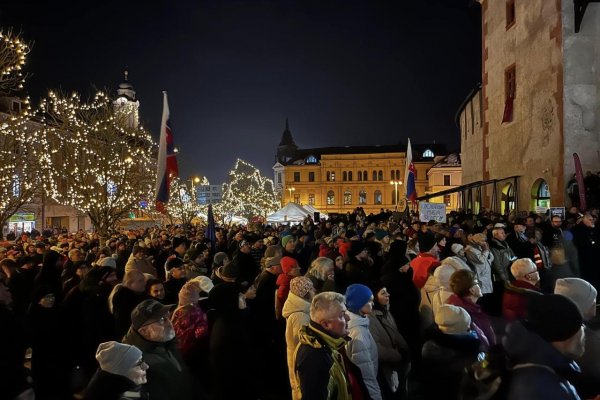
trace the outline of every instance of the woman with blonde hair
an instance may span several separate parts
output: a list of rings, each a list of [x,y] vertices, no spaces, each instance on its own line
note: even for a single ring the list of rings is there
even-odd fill
[[[318,293],[329,291],[335,291],[336,287],[334,277],[335,276],[334,269],[334,264],[333,260],[327,257],[317,257],[312,263],[306,275],[312,282],[317,294]]]

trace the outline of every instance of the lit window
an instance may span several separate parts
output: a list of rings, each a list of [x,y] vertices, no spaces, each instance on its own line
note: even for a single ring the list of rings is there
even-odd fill
[[[344,194],[344,205],[351,205],[352,203],[352,195],[350,191],[345,191]]]
[[[377,190],[374,193],[374,204],[380,205],[381,203],[382,205],[382,196],[381,191]]]
[[[335,181],[335,173],[333,170],[331,173],[331,181]]]
[[[426,149],[423,153],[423,158],[431,158],[435,157],[435,156],[432,150],[428,149]]]
[[[317,158],[313,155],[311,155],[307,157],[305,161],[306,164],[317,164],[318,162]]]
[[[327,194],[327,205],[334,205],[335,203],[335,197],[334,192],[330,190]]]
[[[365,190],[363,188],[359,193],[359,204],[361,204],[362,205],[367,203],[367,195]]]
[[[308,204],[310,205],[314,205],[315,203],[315,195],[313,194],[309,194],[308,197]]]

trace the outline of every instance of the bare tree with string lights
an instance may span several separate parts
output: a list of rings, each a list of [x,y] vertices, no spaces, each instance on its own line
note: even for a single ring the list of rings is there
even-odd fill
[[[72,206],[88,215],[102,240],[106,239],[113,228],[133,210],[137,209],[144,199],[152,198],[152,194],[156,168],[156,163],[152,153],[156,151],[156,146],[148,132],[141,126],[135,127],[128,123],[129,117],[126,110],[114,107],[113,102],[104,92],[99,91],[90,102],[84,102],[76,92],[67,97],[51,91],[46,99],[42,101],[38,115],[46,121],[44,131],[46,139],[51,143],[51,163],[57,174],[56,179],[47,182],[45,189],[59,203]]]

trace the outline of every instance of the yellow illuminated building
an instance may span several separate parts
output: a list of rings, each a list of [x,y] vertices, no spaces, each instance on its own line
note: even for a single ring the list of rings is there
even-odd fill
[[[378,213],[382,209],[394,210],[397,203],[399,209],[404,209],[405,193],[404,179],[406,164],[406,145],[362,146],[331,147],[307,149],[298,149],[293,140],[286,121],[286,128],[277,152],[277,163],[273,166],[275,187],[283,205],[293,202],[303,205],[310,205],[327,214],[352,212],[356,207],[362,207],[366,213]],[[428,183],[428,171],[434,164],[435,155],[444,151],[444,145],[412,145],[413,161],[417,170],[416,183],[417,194],[424,194]]]

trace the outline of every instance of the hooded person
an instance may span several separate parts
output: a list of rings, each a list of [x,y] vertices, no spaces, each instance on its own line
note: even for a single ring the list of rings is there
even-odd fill
[[[170,313],[175,305],[164,305],[153,299],[148,299],[138,304],[131,314],[131,327],[123,339],[123,343],[134,346],[141,350],[144,361],[148,364],[147,381],[146,387],[151,399],[165,400],[170,399],[191,399],[194,395],[193,379],[177,347],[176,334],[170,319]]]
[[[575,386],[582,397],[587,398],[592,398],[600,392],[600,331],[596,314],[597,304],[596,306],[597,290],[588,282],[579,278],[565,278],[556,280],[554,293],[567,297],[574,302],[581,313],[585,322],[585,352],[582,357],[577,360],[581,369],[581,377],[575,381]]]
[[[435,317],[436,327],[425,334],[425,342],[422,349],[422,369],[427,372],[423,374],[423,385],[425,398],[430,399],[446,398],[451,399],[458,398],[459,386],[464,368],[475,362],[480,349],[480,340],[475,332],[470,329],[471,319],[467,311],[462,308],[453,305],[445,304],[440,307]]]
[[[215,286],[209,293],[209,301],[213,309],[212,314],[212,324],[209,342],[209,355],[210,379],[214,399],[222,400],[231,399],[253,399],[256,392],[254,374],[254,363],[246,364],[248,360],[255,360],[252,351],[252,346],[249,336],[240,333],[249,331],[250,326],[247,320],[246,311],[240,307],[245,307],[239,285],[225,282]],[[238,367],[232,368],[234,362]],[[246,368],[240,367],[245,364]]]
[[[517,320],[508,325],[503,342],[504,347],[512,368],[507,398],[512,400],[551,399],[580,400],[579,396],[571,381],[577,379],[580,373],[580,368],[574,360],[583,356],[585,335],[582,315],[574,302],[562,295],[550,294],[533,297],[529,300],[526,320]]]
[[[112,341],[99,344],[96,354],[96,358],[99,364],[99,368],[89,383],[84,393],[85,400],[114,400],[137,399],[148,399],[148,393],[142,388],[147,381],[146,373],[148,366],[143,359],[142,353],[137,347]]]
[[[286,329],[285,333],[287,352],[287,361],[290,383],[292,390],[292,400],[299,400],[301,396],[299,389],[299,384],[297,381],[294,367],[295,363],[295,350],[299,343],[299,333],[301,328],[308,325],[310,321],[310,303],[316,292],[311,279],[305,276],[294,277],[290,282],[290,291],[283,307],[282,315],[286,320]]]
[[[349,359],[360,369],[364,384],[367,388],[370,398],[374,400],[382,400],[381,390],[377,378],[379,364],[377,346],[369,329],[369,320],[368,315],[373,311],[373,294],[367,286],[360,284],[353,284],[347,287],[345,295],[349,318],[348,325],[349,335],[352,340],[346,344],[346,351]]]

